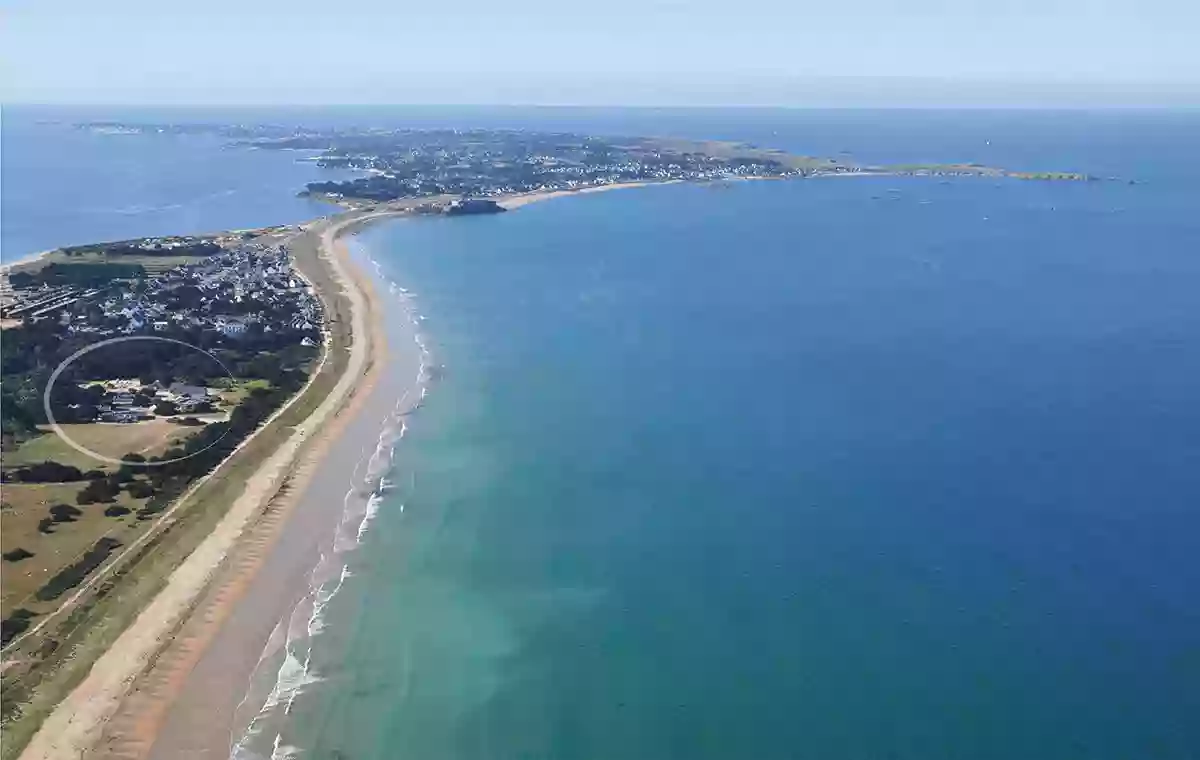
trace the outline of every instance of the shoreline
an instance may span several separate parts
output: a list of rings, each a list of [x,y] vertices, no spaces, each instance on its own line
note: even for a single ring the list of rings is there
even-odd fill
[[[364,209],[348,209],[302,225],[296,239],[307,242],[332,279],[331,293],[316,287],[326,305],[327,335],[331,316],[344,316],[331,306],[344,294],[349,312],[349,359],[333,390],[254,471],[212,532],[170,571],[167,582],[94,662],[81,681],[51,710],[18,756],[24,760],[72,760],[84,754],[112,757],[174,757],[185,748],[190,756],[227,758],[236,738],[226,731],[231,743],[214,743],[213,710],[231,727],[246,693],[232,694],[228,683],[214,690],[210,682],[192,689],[188,679],[208,662],[226,660],[234,647],[218,641],[233,627],[225,624],[244,609],[243,599],[264,585],[256,580],[260,570],[295,549],[281,538],[293,524],[293,513],[322,479],[313,474],[345,438],[345,431],[359,418],[387,364],[387,343],[375,278],[363,272],[353,260],[343,238],[364,226],[384,219],[411,217],[418,202],[408,199]],[[654,185],[679,184],[680,180],[623,183],[513,195],[497,199],[508,211],[543,200]],[[274,630],[261,634],[259,643],[240,641],[240,649],[251,646],[261,665]],[[328,338],[322,364],[338,349]],[[312,568],[291,568],[303,575]],[[307,385],[288,405],[305,394]]]
[[[502,196],[496,199],[497,203],[506,210],[514,210],[533,203],[557,198],[593,194],[615,190],[639,188],[661,185],[682,184],[684,180],[673,180],[657,181],[647,180],[643,181],[616,183],[601,185],[591,185],[575,189],[557,190],[543,190],[527,193]]]
[[[349,313],[349,346],[338,346],[328,337],[322,366],[333,351],[349,349],[346,364],[333,389],[254,472],[213,531],[171,573],[165,586],[95,662],[86,676],[51,711],[21,753],[22,758],[75,758],[98,747],[113,719],[150,673],[193,652],[198,640],[184,640],[176,647],[177,635],[188,622],[200,617],[215,624],[235,607],[238,583],[244,587],[257,567],[245,558],[222,589],[213,583],[228,560],[246,548],[251,531],[275,524],[276,528],[256,537],[262,549],[264,537],[270,543],[287,524],[287,512],[303,491],[315,463],[338,442],[340,430],[352,419],[370,393],[386,360],[386,343],[379,304],[370,278],[356,267],[340,237],[359,224],[399,213],[337,215],[304,225],[319,266],[325,267],[336,292],[321,292],[328,320],[338,312],[333,303],[344,296]],[[203,610],[203,616],[198,601],[215,590],[220,603]],[[270,552],[260,552],[260,563]]]
[[[101,653],[79,682],[50,709],[18,756],[23,760],[72,760],[84,754],[120,757],[174,756],[155,749],[163,744],[188,745],[191,754],[227,758],[231,744],[214,745],[210,721],[166,728],[176,712],[173,705],[182,695],[204,696],[185,684],[209,647],[231,627],[221,624],[238,612],[243,598],[254,590],[258,570],[289,549],[281,537],[292,523],[291,514],[313,485],[313,472],[341,441],[344,430],[359,415],[387,362],[382,312],[373,277],[363,272],[352,259],[343,238],[364,226],[385,219],[410,217],[421,200],[407,199],[363,209],[347,209],[300,225],[295,241],[307,241],[318,264],[331,276],[330,293],[318,288],[311,273],[302,272],[326,302],[327,342],[322,365],[336,348],[329,337],[329,321],[338,311],[331,306],[343,295],[348,299],[350,357],[333,390],[252,473],[213,531],[169,570],[169,579]],[[512,195],[497,200],[508,210],[549,199],[679,182],[670,180],[623,183]],[[234,706],[202,697],[205,711],[220,710],[231,726],[244,694],[236,694]],[[56,249],[7,265],[26,264],[51,256]],[[315,371],[310,381],[279,413],[303,396],[317,376]],[[98,581],[94,578],[76,595],[80,597]],[[236,457],[236,453],[220,465],[214,475]],[[209,695],[230,692],[208,688]],[[182,498],[170,512],[183,508]]]
[[[17,260],[0,264],[0,276],[7,276],[14,270],[22,267],[26,267],[37,263],[43,259],[47,258],[62,249],[48,249],[42,251],[29,254]]]

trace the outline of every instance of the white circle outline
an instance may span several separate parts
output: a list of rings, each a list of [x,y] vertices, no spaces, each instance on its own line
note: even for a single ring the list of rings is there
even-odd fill
[[[50,394],[59,377],[72,362],[84,355],[104,346],[129,341],[157,341],[178,344],[195,350],[211,358],[236,383],[236,379],[225,364],[212,353],[192,344],[172,338],[143,335],[131,335],[112,338],[88,345],[80,349],[62,361],[51,374],[43,394],[43,409],[47,417],[48,423],[53,432],[72,448],[81,453],[108,464],[125,465],[133,465],[145,468],[162,466],[192,458],[210,449],[224,439],[231,429],[227,427],[221,436],[204,448],[182,457],[152,462],[141,462],[108,457],[91,450],[70,438],[57,422],[51,409]]]

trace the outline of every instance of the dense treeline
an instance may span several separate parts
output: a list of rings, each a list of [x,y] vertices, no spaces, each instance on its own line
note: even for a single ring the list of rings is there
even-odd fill
[[[0,476],[5,482],[26,483],[58,483],[78,481],[84,479],[84,473],[77,467],[52,461],[45,461],[39,463],[0,472]]]
[[[80,583],[106,560],[113,550],[121,546],[121,542],[108,536],[98,540],[95,545],[78,560],[58,573],[36,592],[35,597],[40,601],[52,601]]]

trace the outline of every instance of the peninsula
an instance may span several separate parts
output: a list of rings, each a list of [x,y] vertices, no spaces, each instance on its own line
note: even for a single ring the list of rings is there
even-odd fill
[[[328,130],[289,127],[88,123],[76,127],[123,135],[217,135],[235,149],[295,151],[324,168],[356,171],[362,176],[311,183],[297,192],[335,204],[336,214],[303,225],[102,243],[55,250],[5,270],[0,314],[3,318],[4,571],[3,758],[15,757],[28,742],[30,757],[77,757],[104,739],[105,725],[130,708],[133,693],[149,681],[159,684],[154,710],[166,710],[175,696],[154,673],[186,666],[207,640],[198,634],[187,647],[172,643],[194,620],[223,620],[262,560],[255,551],[278,535],[312,472],[375,384],[386,349],[371,281],[355,268],[338,236],[362,224],[395,215],[465,217],[498,212],[569,193],[588,193],[655,183],[884,175],[995,177],[1025,180],[1083,181],[1091,177],[1071,172],[1018,172],[966,163],[870,167],[836,159],[805,157],[741,143],[658,138],[615,138],[507,130]],[[46,391],[54,369],[66,362],[72,366]]]
[[[965,176],[1057,181],[1086,181],[1094,178],[1079,172],[1005,169],[964,162],[885,165],[863,164],[846,159],[806,156],[740,142],[658,137],[618,137],[503,129],[321,129],[272,126],[144,125],[103,122],[77,125],[77,129],[120,130],[124,133],[173,134],[209,133],[228,140],[233,148],[306,152],[305,158],[324,168],[357,170],[365,175],[351,179],[311,182],[299,193],[353,208],[386,201],[422,199],[432,202],[425,212],[442,212],[449,198],[506,198],[519,195],[638,183],[678,181],[700,182],[750,178],[807,178],[837,175]]]

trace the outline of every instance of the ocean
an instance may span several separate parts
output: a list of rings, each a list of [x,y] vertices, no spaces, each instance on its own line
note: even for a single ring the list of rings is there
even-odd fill
[[[5,106],[0,130],[0,256],[6,264],[58,247],[157,235],[194,234],[306,221],[335,210],[331,205],[295,197],[304,184],[336,173],[299,159],[303,153],[227,149],[219,139],[211,136],[137,135],[100,133],[72,128],[76,122],[114,120],[150,122],[204,120],[205,113],[175,113],[141,109],[99,109]]]
[[[816,155],[846,154],[864,161],[966,160],[1015,168],[1078,170],[1119,180],[1083,184],[875,177],[655,187],[546,201],[498,216],[394,221],[359,234],[358,254],[411,293],[433,361],[442,367],[395,449],[389,489],[376,503],[308,647],[311,672],[280,734],[249,741],[263,755],[333,758],[548,758],[1081,759],[1200,758],[1200,403],[1200,224],[1194,184],[1200,173],[1200,113],[1156,112],[619,111],[554,109],[394,109],[327,113],[321,118],[437,125],[516,126],[739,139]],[[258,171],[260,224],[297,220],[291,157]],[[10,191],[19,168],[5,133],[4,245],[9,258]],[[62,239],[92,234],[82,214],[58,224]],[[197,202],[194,228],[231,226]],[[129,203],[166,206],[150,189]]]

